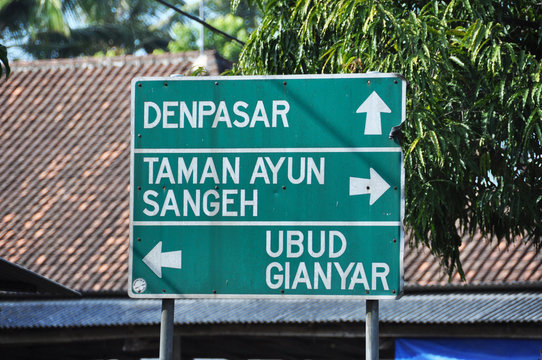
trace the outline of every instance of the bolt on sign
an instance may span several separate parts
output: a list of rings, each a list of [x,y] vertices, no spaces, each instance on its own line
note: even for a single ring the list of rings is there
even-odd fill
[[[389,135],[392,128],[404,122],[406,82],[398,74],[369,74],[309,76],[138,78],[132,81],[130,264],[129,295],[136,298],[233,297],[319,297],[340,296],[374,299],[396,298],[401,294],[403,282],[402,258],[403,254],[404,174],[401,148]]]

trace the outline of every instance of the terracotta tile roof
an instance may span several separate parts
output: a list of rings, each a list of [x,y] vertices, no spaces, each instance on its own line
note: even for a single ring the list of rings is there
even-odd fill
[[[513,244],[499,243],[482,238],[478,233],[473,237],[464,236],[460,255],[466,280],[466,284],[461,281],[459,274],[455,273],[450,284],[463,284],[478,285],[491,284],[495,285],[502,284],[510,284],[542,282],[542,254],[524,240],[520,239]],[[426,248],[419,248],[406,247],[405,252],[405,280],[411,285],[449,285],[447,274],[443,271],[438,262]]]
[[[137,57],[91,58],[13,63],[10,79],[0,83],[0,256],[74,289],[85,291],[124,291],[127,287],[128,255],[129,185],[130,81],[134,76],[168,76],[175,73],[189,73],[199,53],[190,53]],[[542,281],[542,256],[523,243],[504,247],[477,238],[465,239],[462,257],[468,283],[479,284]],[[424,249],[407,249],[405,256],[405,277],[407,284],[428,285],[447,285],[447,275],[441,271],[436,260]],[[213,53],[207,53],[210,74],[218,74],[220,63]],[[458,276],[454,276],[453,283],[459,283]]]
[[[128,220],[130,104],[130,80],[136,76],[166,76],[177,73],[189,73],[198,57],[198,52],[177,55],[40,61],[26,63],[16,62],[12,64],[12,74],[8,81],[0,83],[0,151],[2,158],[0,165],[0,256],[73,288],[98,291],[123,289],[126,285]],[[210,73],[216,75],[220,72],[218,60],[213,53],[207,53]]]

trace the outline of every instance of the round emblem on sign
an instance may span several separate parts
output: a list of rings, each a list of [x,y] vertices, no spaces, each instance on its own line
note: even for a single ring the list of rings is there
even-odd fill
[[[143,293],[146,289],[147,285],[145,280],[142,278],[138,278],[133,281],[133,291],[136,293]]]

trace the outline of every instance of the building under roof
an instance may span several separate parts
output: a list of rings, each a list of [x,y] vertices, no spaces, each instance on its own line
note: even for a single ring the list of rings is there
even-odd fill
[[[9,358],[76,359],[157,357],[160,312],[160,300],[134,300],[127,297],[128,277],[130,138],[130,81],[137,76],[165,76],[190,73],[201,66],[211,75],[219,75],[228,65],[213,52],[207,52],[202,59],[197,51],[178,54],[13,62],[9,80],[0,82],[0,223],[0,256],[84,295],[78,300],[56,295],[2,293],[0,299],[0,350]],[[462,281],[457,273],[450,279],[427,249],[405,246],[405,295],[399,300],[381,302],[381,358],[393,358],[396,339],[421,338],[487,338],[542,342],[542,256],[526,241],[519,240],[513,244],[499,243],[477,237],[464,237],[461,254],[466,280]],[[184,359],[214,357],[234,359],[265,358],[349,359],[363,357],[365,303],[352,300],[238,300],[177,300],[175,321],[176,351]]]

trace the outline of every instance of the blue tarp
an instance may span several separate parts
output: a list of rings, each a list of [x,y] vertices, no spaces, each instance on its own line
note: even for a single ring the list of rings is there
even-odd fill
[[[477,339],[434,338],[430,339],[396,339],[396,360],[542,360],[542,340],[523,340],[501,339]]]

